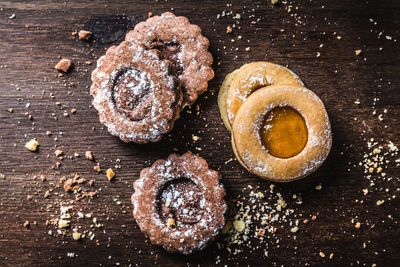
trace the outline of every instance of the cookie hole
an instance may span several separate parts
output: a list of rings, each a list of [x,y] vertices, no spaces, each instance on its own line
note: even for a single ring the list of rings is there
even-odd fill
[[[263,146],[265,147],[269,154],[275,157],[284,158],[290,158],[295,156],[301,152],[306,145],[308,138],[308,132],[305,120],[301,114],[295,109],[289,106],[278,106],[269,111],[265,116],[262,126],[260,130],[260,135]]]
[[[194,224],[201,220],[203,215],[204,203],[204,198],[202,192],[192,180],[185,178],[178,178],[180,179],[175,179],[165,184],[161,189],[159,193],[157,207],[158,205],[158,212],[161,219],[170,227],[177,227],[189,224]]]
[[[154,85],[148,73],[134,68],[130,68],[119,71],[114,81],[112,93],[114,103],[118,111],[126,115],[130,119],[136,121],[141,120],[150,112],[152,104],[152,96],[154,89]]]
[[[182,74],[183,70],[183,65],[181,61],[180,56],[182,49],[181,44],[177,42],[173,41],[167,42],[163,40],[159,39],[154,39],[147,48],[159,50],[161,59],[166,59],[172,62],[174,66],[174,72],[176,76],[180,76]]]

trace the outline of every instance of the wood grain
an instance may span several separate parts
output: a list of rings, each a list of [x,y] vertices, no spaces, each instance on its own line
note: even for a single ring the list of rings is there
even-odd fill
[[[400,7],[397,1],[290,1],[273,6],[267,1],[233,1],[231,5],[223,1],[67,1],[0,1],[0,170],[7,178],[0,180],[0,265],[18,266],[57,265],[151,265],[173,266],[196,265],[263,265],[336,265],[396,266],[400,265],[399,194],[399,165],[387,154],[386,179],[374,174],[374,187],[365,177],[364,168],[358,165],[367,149],[367,140],[374,138],[387,149],[388,140],[399,146],[400,114],[400,47],[398,43],[400,24]],[[299,231],[293,234],[289,222],[278,225],[277,239],[268,241],[268,258],[264,253],[265,248],[243,248],[242,254],[234,255],[213,245],[204,251],[188,257],[169,254],[148,243],[132,217],[130,199],[133,181],[138,178],[140,170],[160,158],[165,158],[176,150],[181,154],[189,150],[205,158],[212,168],[220,171],[230,200],[235,200],[248,184],[267,194],[270,184],[246,172],[236,160],[225,163],[234,157],[230,144],[230,137],[220,118],[217,103],[218,89],[226,74],[247,62],[265,60],[288,66],[324,101],[331,120],[334,137],[333,149],[327,161],[317,172],[306,179],[288,184],[276,184],[275,191],[280,193],[295,212],[290,221],[300,220]],[[136,23],[146,19],[149,11],[156,15],[172,9],[176,14],[185,16],[200,26],[212,44],[210,48],[215,60],[215,77],[209,84],[209,90],[198,99],[191,111],[185,110],[172,131],[160,143],[144,145],[125,144],[113,137],[100,125],[96,112],[91,108],[90,75],[96,60],[111,45],[118,44]],[[67,236],[57,235],[55,226],[46,226],[45,221],[59,216],[60,202],[73,206],[72,224],[93,231],[96,235],[95,240],[73,241],[70,229]],[[100,190],[99,197],[70,203],[74,196],[64,192],[58,180],[63,176],[71,177],[76,173],[87,180],[96,179],[94,187],[83,185],[86,189]],[[60,78],[54,67],[60,57],[72,59],[75,65],[70,73]],[[114,168],[117,174],[115,181],[110,184],[103,173],[97,174],[92,168],[98,161],[104,169]],[[80,41],[70,33],[81,29],[91,30],[94,34],[93,42]],[[105,226],[90,228],[92,218],[77,220],[77,213],[80,209],[84,213],[91,213]],[[62,150],[67,157],[80,153],[80,158],[62,159],[60,168],[54,168],[58,160],[53,153],[57,149]],[[37,153],[31,153],[23,147],[32,138],[37,138],[41,146]],[[84,159],[84,152],[91,149],[95,156],[95,162]],[[297,205],[292,194],[302,195],[303,205]],[[317,214],[317,219],[305,225],[300,222]],[[236,24],[232,34],[226,34],[227,25]],[[22,226],[27,219],[31,222],[29,229]],[[242,14],[239,22],[232,17],[237,13]],[[234,14],[217,18],[223,11]],[[384,199],[386,203],[377,207],[376,201]],[[194,143],[191,134],[199,136],[200,140]],[[370,193],[363,195],[362,189],[369,187]],[[354,227],[356,221],[362,222],[359,230]],[[200,115],[195,114],[195,105],[200,107]],[[39,175],[44,175],[48,180],[41,182]],[[72,258],[67,256],[71,251],[78,256]],[[363,50],[359,56],[354,55],[357,49]],[[49,190],[51,194],[47,199],[43,195]],[[383,114],[383,122],[378,119],[378,114]],[[314,190],[321,183],[322,191]],[[76,114],[71,114],[72,107],[77,109]],[[47,136],[45,131],[51,131],[53,135]],[[253,239],[254,247],[259,240]],[[65,110],[69,117],[62,116]],[[325,257],[318,255],[321,250]]]

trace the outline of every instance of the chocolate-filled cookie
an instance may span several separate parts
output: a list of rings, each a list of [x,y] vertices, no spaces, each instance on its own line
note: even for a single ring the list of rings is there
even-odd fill
[[[178,118],[182,99],[182,93],[175,77],[171,75],[172,66],[169,61],[160,59],[158,51],[146,49],[142,46],[124,41],[120,45],[110,47],[105,54],[97,61],[97,67],[92,74],[92,85],[90,91],[94,97],[93,106],[98,112],[100,120],[112,135],[118,136],[124,142],[146,143],[159,141],[163,135],[172,129],[174,122]]]
[[[224,200],[225,191],[220,181],[220,174],[208,168],[208,164],[203,158],[195,156],[190,151],[181,156],[174,154],[170,155],[167,160],[158,160],[152,166],[141,171],[139,179],[135,181],[134,186],[135,191],[131,198],[134,208],[133,214],[142,232],[148,236],[153,244],[163,246],[168,252],[179,252],[183,254],[190,254],[205,247],[218,236],[225,223],[225,214],[228,206]]]
[[[159,16],[152,17],[143,22],[138,23],[133,30],[127,33],[125,40],[131,42],[142,44],[148,49],[156,49],[160,51],[162,58],[170,60],[173,64],[175,69],[174,73],[182,85],[182,89],[184,94],[184,105],[190,105],[195,102],[199,94],[203,93],[208,88],[208,81],[213,78],[214,73],[211,67],[213,60],[211,53],[208,50],[209,44],[209,40],[202,35],[200,27],[196,25],[191,24],[187,18],[182,16],[175,16],[172,12],[167,12]]]

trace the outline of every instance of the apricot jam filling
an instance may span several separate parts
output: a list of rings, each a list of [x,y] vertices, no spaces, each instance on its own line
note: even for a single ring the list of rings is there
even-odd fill
[[[278,106],[268,112],[265,117],[260,131],[260,135],[263,145],[271,156],[282,158],[290,158],[300,153],[304,148],[307,142],[308,136],[308,130],[303,116],[295,109],[289,106]]]

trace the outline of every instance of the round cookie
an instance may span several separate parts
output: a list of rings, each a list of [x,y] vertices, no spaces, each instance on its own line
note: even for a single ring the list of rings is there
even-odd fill
[[[225,190],[220,182],[220,173],[209,169],[207,163],[203,158],[195,156],[190,151],[181,156],[174,154],[170,155],[167,160],[157,160],[150,168],[146,168],[141,171],[139,179],[134,182],[135,191],[131,198],[134,207],[133,214],[141,230],[150,240],[154,244],[162,246],[169,252],[179,252],[183,254],[190,254],[195,251],[204,249],[210,242],[216,238],[224,226],[225,222],[225,214],[228,206],[224,200]]]
[[[248,65],[247,64],[240,67],[242,68],[237,69],[230,73],[226,75],[226,76],[220,88],[218,96],[218,104],[221,116],[221,117],[226,128],[230,131],[231,131],[231,125],[228,118],[227,107],[227,103],[228,91],[230,88],[232,81],[244,66]]]
[[[258,89],[267,86],[278,84],[285,84],[290,85],[303,86],[303,83],[298,76],[288,69],[280,65],[267,62],[253,62],[243,66],[238,74],[233,78],[227,94],[227,112],[230,125],[233,124],[236,114],[241,106],[248,96]]]
[[[278,182],[286,182],[302,178],[314,172],[323,162],[328,156],[332,143],[331,129],[329,119],[327,113],[321,100],[311,91],[303,87],[286,85],[275,85],[262,88],[250,95],[240,108],[235,119],[232,129],[232,143],[233,149],[240,163],[250,172],[266,179]],[[304,120],[307,129],[307,139],[304,148],[298,153],[289,157],[273,156],[264,142],[261,135],[267,116],[272,110],[287,108],[287,107],[296,111],[301,115]],[[284,120],[280,123],[286,123]]]
[[[183,105],[190,105],[194,103],[198,96],[206,90],[208,86],[208,81],[213,78],[214,73],[211,67],[213,60],[212,54],[208,51],[209,44],[209,40],[202,35],[200,27],[196,25],[191,24],[187,18],[182,16],[176,16],[170,12],[166,12],[159,16],[155,16],[137,24],[133,30],[127,33],[125,40],[131,42],[142,44],[149,49],[156,49],[160,51],[162,58],[170,60],[174,65],[174,72],[179,81],[182,85],[182,89],[184,94],[184,100]]]
[[[146,143],[159,141],[163,135],[171,130],[175,121],[178,117],[182,100],[182,93],[174,76],[170,75],[172,66],[169,61],[160,59],[157,51],[146,49],[142,46],[124,41],[118,46],[113,46],[108,49],[105,55],[98,59],[97,67],[92,74],[92,85],[89,92],[93,95],[93,107],[98,111],[100,122],[105,125],[111,134],[117,136],[124,142]]]

